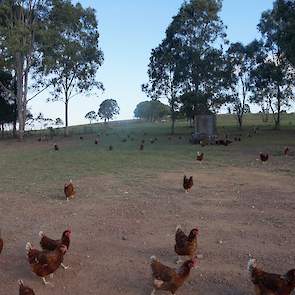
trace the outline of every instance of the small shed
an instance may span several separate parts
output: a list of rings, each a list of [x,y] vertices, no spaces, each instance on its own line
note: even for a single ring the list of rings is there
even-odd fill
[[[192,135],[191,141],[193,144],[197,144],[201,141],[205,140],[209,140],[209,141],[214,137],[215,137],[217,133],[216,122],[216,115],[212,114],[207,114],[205,115],[197,115],[194,122],[195,126],[195,131]]]
[[[195,132],[198,133],[206,134],[208,138],[212,136],[216,135],[216,115],[212,114],[207,114],[205,115],[197,115],[195,118]]]

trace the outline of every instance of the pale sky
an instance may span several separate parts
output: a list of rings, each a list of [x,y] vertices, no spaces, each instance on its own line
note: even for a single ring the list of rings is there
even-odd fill
[[[111,98],[117,100],[121,110],[117,119],[132,119],[134,109],[139,102],[147,99],[145,94],[141,92],[141,84],[147,82],[147,68],[151,50],[159,44],[165,35],[165,30],[183,2],[182,0],[81,0],[83,6],[90,6],[96,9],[99,23],[99,31],[101,35],[100,46],[104,53],[105,60],[97,75],[97,79],[103,83],[106,91],[97,96],[83,97],[76,96],[69,104],[69,124],[74,125],[87,123],[84,115],[91,110],[97,111],[100,103],[105,99]],[[257,27],[261,14],[265,10],[272,8],[273,0],[224,0],[221,18],[228,27],[227,33],[229,41],[247,43],[259,37]],[[47,117],[54,119],[60,116],[64,121],[64,104],[60,102],[54,102],[46,103],[49,93],[43,93],[29,104],[33,115],[41,112]]]

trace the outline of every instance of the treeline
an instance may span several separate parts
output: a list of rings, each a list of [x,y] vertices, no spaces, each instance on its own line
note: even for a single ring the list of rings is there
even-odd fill
[[[149,82],[141,86],[143,90],[152,100],[168,99],[172,124],[171,130],[174,134],[174,125],[179,111],[184,112],[188,119],[192,120],[199,114],[207,114],[216,113],[224,105],[231,106],[241,129],[243,125],[243,116],[248,111],[250,103],[258,104],[263,112],[272,112],[276,128],[280,128],[281,111],[289,107],[291,100],[294,100],[295,72],[295,2],[291,0],[276,0],[273,5],[273,9],[263,12],[259,23],[257,27],[261,36],[259,40],[254,40],[248,44],[236,43],[230,43],[226,34],[226,27],[220,17],[220,12],[222,8],[222,0],[191,0],[185,2],[166,30],[165,38],[157,47],[152,50],[148,70]]]
[[[139,103],[134,111],[134,115],[136,119],[137,118],[153,122],[162,120],[163,119],[170,115],[170,110],[169,106],[164,104],[157,100],[152,100],[150,101],[146,101]]]
[[[0,119],[1,131],[1,135],[4,136],[5,126],[6,125],[12,125],[13,132],[14,136],[16,134],[17,114],[17,108],[16,101],[13,95],[7,95],[0,87]],[[2,70],[0,70],[0,82],[3,85],[13,93],[16,94],[16,85],[14,80],[11,74]]]
[[[28,103],[45,90],[49,90],[50,96],[47,101],[63,101],[65,108],[65,133],[68,133],[69,102],[75,97],[81,94],[103,89],[103,85],[96,80],[96,74],[103,61],[103,54],[99,47],[99,39],[98,24],[95,11],[91,8],[83,8],[80,3],[73,4],[70,0],[37,0],[33,1],[27,0],[20,1],[12,0],[1,0],[0,5],[0,69],[12,77],[13,89],[0,79],[1,96],[10,106],[12,101],[16,106],[19,139],[23,138],[28,115]],[[29,89],[35,93],[29,97]]]

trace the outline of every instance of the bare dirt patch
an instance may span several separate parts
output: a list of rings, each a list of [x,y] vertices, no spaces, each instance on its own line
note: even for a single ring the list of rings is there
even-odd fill
[[[62,197],[62,190],[44,198],[28,195],[2,193],[0,197],[1,205],[0,209],[1,223],[5,245],[0,258],[1,270],[0,274],[1,294],[17,294],[17,281],[20,277],[35,290],[36,294],[51,295],[69,294],[74,295],[89,294],[112,295],[118,294],[139,295],[150,294],[151,288],[149,257],[155,255],[168,265],[175,266],[174,235],[176,225],[181,224],[187,231],[196,225],[200,228],[199,245],[199,253],[203,254],[203,259],[199,260],[199,268],[193,271],[188,282],[179,290],[179,294],[196,295],[245,295],[254,293],[246,271],[246,265],[249,253],[255,256],[267,270],[274,272],[284,272],[294,266],[295,249],[294,224],[295,194],[294,179],[288,176],[280,176],[257,169],[242,169],[229,167],[212,170],[200,168],[198,172],[194,172],[195,185],[191,193],[185,194],[181,187],[183,173],[164,173],[141,182],[135,182],[129,185],[112,176],[88,177],[75,180],[78,187],[77,198],[67,203]],[[32,274],[25,257],[25,243],[30,240],[37,247],[39,241],[38,232],[42,230],[51,237],[58,236],[69,225],[73,233],[71,248],[65,259],[65,263],[71,265],[71,270],[58,270],[51,281],[55,284],[54,288],[43,286],[40,279]]]

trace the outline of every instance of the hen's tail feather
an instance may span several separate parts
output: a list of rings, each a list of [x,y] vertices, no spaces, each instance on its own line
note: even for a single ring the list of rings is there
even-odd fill
[[[179,231],[177,230],[181,229],[181,225],[177,225],[176,227],[176,231]]]
[[[33,247],[31,243],[29,242],[27,242],[26,247],[25,247],[27,251],[30,251]]]
[[[156,261],[157,259],[155,255],[154,255],[150,257],[151,261]]]
[[[19,286],[23,286],[24,284],[22,280],[21,279],[19,280],[18,281]]]
[[[44,237],[44,232],[42,231],[39,232],[39,237],[42,238]]]
[[[253,269],[256,268],[257,264],[256,263],[256,259],[250,258],[248,262],[247,269],[249,272],[252,272]]]
[[[158,287],[156,288],[160,288],[163,284],[164,282],[162,280],[154,279],[154,285]]]

